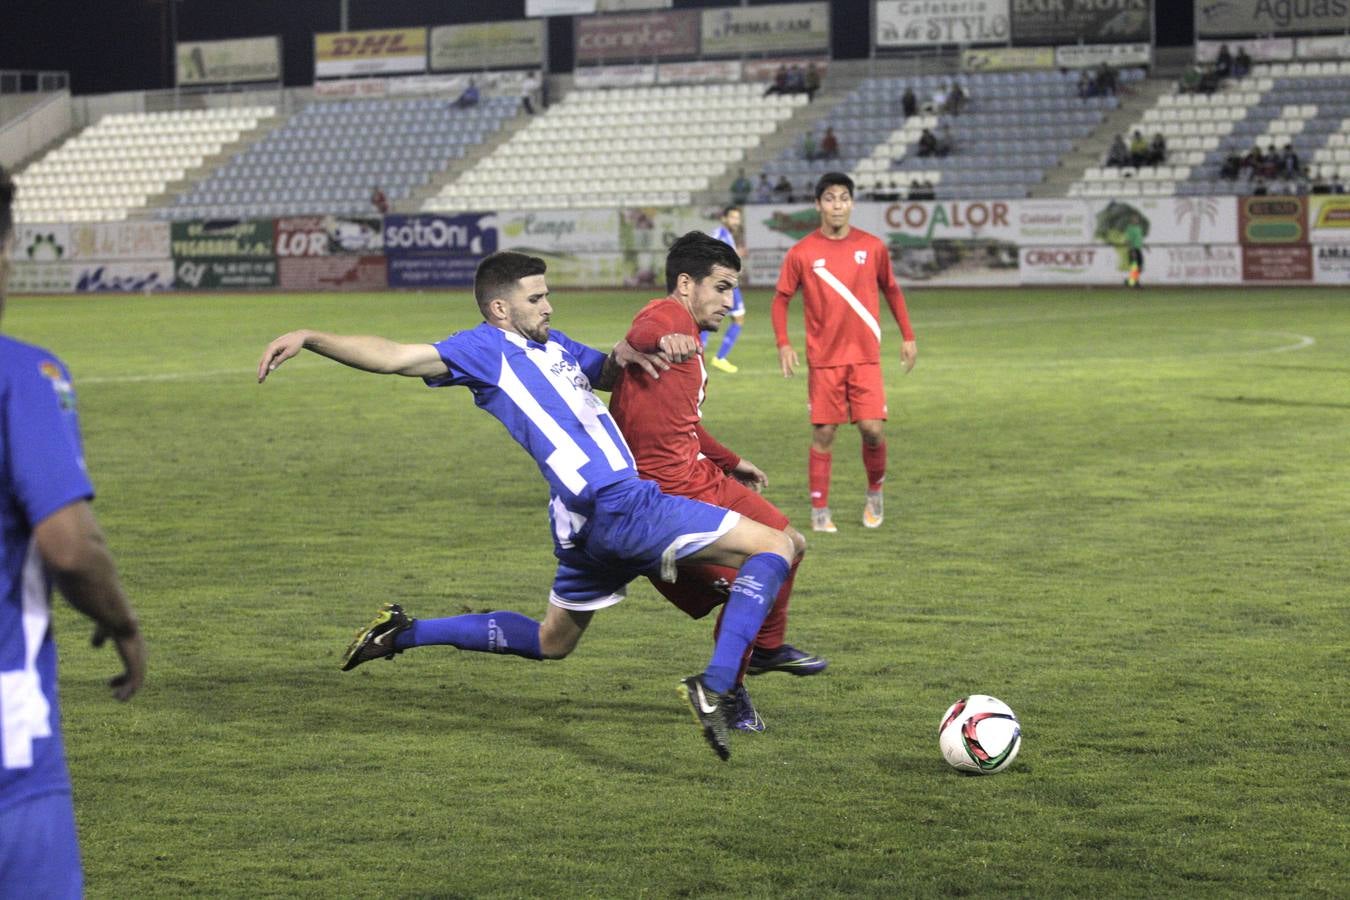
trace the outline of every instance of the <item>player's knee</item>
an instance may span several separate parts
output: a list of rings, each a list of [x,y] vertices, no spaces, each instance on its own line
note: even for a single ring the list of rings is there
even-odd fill
[[[796,529],[789,526],[784,529],[784,533],[788,538],[792,545],[793,551],[793,560],[798,562],[803,556],[806,549],[806,539],[804,535]]]
[[[577,640],[567,640],[540,633],[540,656],[546,660],[559,660],[567,657],[577,645]]]

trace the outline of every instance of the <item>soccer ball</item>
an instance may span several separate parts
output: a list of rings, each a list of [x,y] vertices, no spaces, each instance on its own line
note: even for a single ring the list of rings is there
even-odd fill
[[[976,694],[960,699],[950,707],[942,718],[939,733],[939,744],[945,760],[956,769],[977,774],[993,774],[1003,771],[1013,762],[1021,746],[1021,728],[1015,713],[1003,702],[991,696]]]

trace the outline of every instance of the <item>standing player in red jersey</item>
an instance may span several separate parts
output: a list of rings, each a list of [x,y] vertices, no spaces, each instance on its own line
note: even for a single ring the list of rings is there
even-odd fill
[[[787,334],[788,305],[800,286],[804,296],[809,410],[813,430],[808,469],[813,531],[837,532],[828,504],[833,444],[839,423],[854,422],[861,432],[863,461],[868,484],[862,524],[873,529],[883,522],[883,488],[887,455],[884,428],[887,410],[881,366],[878,287],[884,294],[902,333],[901,361],[907,374],[917,359],[917,346],[901,289],[896,283],[886,245],[874,235],[850,226],[854,184],[846,174],[832,172],[822,175],[814,189],[821,227],[794,244],[783,261],[771,313],[783,377],[791,377],[800,362]]]
[[[776,670],[804,676],[824,671],[827,661],[784,643],[790,593],[806,545],[803,536],[789,525],[788,519],[759,493],[768,481],[762,470],[716,441],[701,424],[701,406],[706,392],[707,378],[700,332],[715,331],[731,310],[741,261],[731,246],[700,232],[689,232],[671,245],[666,262],[668,296],[650,301],[636,317],[625,340],[645,353],[663,353],[672,365],[658,380],[633,366],[625,369],[614,387],[609,408],[632,452],[641,477],[656,482],[664,492],[709,502],[785,532],[797,552],[791,569],[757,635],[743,669],[754,675]],[[681,566],[675,583],[650,579],[659,592],[693,618],[701,618],[725,601],[736,571],[712,565]],[[764,726],[743,685],[744,670],[736,680],[733,728],[762,732]],[[719,614],[715,634],[724,626]]]

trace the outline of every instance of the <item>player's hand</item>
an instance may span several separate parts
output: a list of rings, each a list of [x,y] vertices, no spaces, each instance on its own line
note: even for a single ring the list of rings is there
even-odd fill
[[[653,378],[659,380],[661,372],[669,370],[670,366],[661,353],[652,354],[642,353],[634,349],[625,339],[621,339],[615,346],[612,352],[615,362],[622,367],[636,365]]]
[[[789,344],[779,347],[780,368],[784,377],[792,377],[796,369],[799,365],[799,359],[795,350]]]
[[[686,334],[672,333],[662,336],[658,341],[658,345],[668,361],[673,364],[681,363],[698,354],[700,347],[699,342],[693,337]]]
[[[112,638],[123,665],[123,672],[109,680],[108,684],[117,700],[126,702],[141,688],[145,678],[147,650],[143,637],[138,629],[128,636]],[[101,647],[111,636],[103,626],[97,626],[90,641],[95,648]]]
[[[759,493],[768,485],[767,475],[750,461],[742,459],[738,465],[730,472],[731,476],[744,485]]]
[[[907,374],[913,369],[917,359],[917,342],[912,340],[910,341],[903,341],[901,349],[901,359],[905,373]]]
[[[259,363],[257,377],[258,382],[262,383],[268,375],[285,361],[295,356],[303,349],[307,333],[303,331],[293,331],[279,337],[272,341],[265,350]]]

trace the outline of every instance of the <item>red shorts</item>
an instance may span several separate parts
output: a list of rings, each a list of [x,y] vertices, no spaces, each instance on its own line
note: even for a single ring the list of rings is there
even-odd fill
[[[882,371],[880,363],[824,367],[809,367],[808,372],[808,406],[811,423],[815,425],[853,423],[866,419],[887,420],[887,408]]]
[[[727,600],[737,570],[721,566],[693,564],[679,566],[676,583],[668,583],[656,578],[649,579],[655,588],[673,604],[694,618],[701,618]],[[688,493],[663,485],[663,492],[689,497],[735,511],[752,520],[778,530],[787,528],[789,519],[763,496],[723,473],[710,460],[700,460],[699,467],[715,470],[719,478],[700,482],[704,487],[696,493]]]

